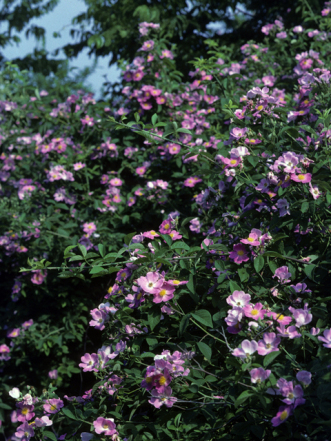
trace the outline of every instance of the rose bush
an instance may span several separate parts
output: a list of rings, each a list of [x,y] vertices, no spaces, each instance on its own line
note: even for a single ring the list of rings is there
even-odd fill
[[[231,52],[208,39],[208,58],[196,60],[188,83],[175,68],[176,48],[169,48],[162,36],[162,26],[154,23],[141,23],[141,47],[132,64],[123,65],[123,98],[110,104],[95,101],[91,95],[80,92],[60,102],[47,91],[30,90],[22,73],[10,65],[4,73],[1,107],[2,213],[1,236],[3,291],[11,291],[3,301],[4,333],[1,349],[4,381],[1,409],[12,409],[10,417],[14,427],[5,430],[12,440],[46,436],[51,439],[195,440],[242,439],[326,439],[330,435],[331,347],[329,279],[331,227],[329,218],[331,202],[330,167],[330,6],[327,2],[320,16],[316,17],[316,29],[305,29],[304,24],[285,30],[281,19],[264,26],[265,44],[249,42],[241,47],[242,59],[233,59]]]

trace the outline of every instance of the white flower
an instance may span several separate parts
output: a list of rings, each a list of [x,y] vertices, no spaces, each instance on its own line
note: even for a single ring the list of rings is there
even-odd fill
[[[32,394],[25,394],[23,398],[24,404],[28,405],[32,405],[33,403],[33,399],[31,395]]]
[[[20,390],[18,388],[14,387],[13,389],[9,391],[9,395],[13,398],[15,399],[19,399],[20,395]]]
[[[156,355],[154,358],[154,360],[158,360],[162,359],[166,360],[167,359],[167,355]]]

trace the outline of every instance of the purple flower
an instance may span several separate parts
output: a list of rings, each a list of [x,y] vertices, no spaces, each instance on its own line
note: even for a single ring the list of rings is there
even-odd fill
[[[290,282],[289,276],[290,277],[291,277],[291,273],[289,273],[288,268],[287,266],[282,266],[284,267],[277,268],[273,277],[273,278],[277,277],[280,283],[282,284]]]
[[[239,139],[245,136],[248,130],[247,128],[243,128],[235,127],[230,132],[230,134],[233,138],[238,139]]]
[[[232,352],[232,356],[233,355],[240,358],[244,360],[257,351],[258,347],[258,343],[254,341],[244,340],[241,345],[241,348],[237,348]]]
[[[245,262],[249,260],[249,258],[247,255],[245,246],[241,244],[237,244],[233,246],[233,250],[229,255],[230,258],[234,259],[234,262],[238,264],[242,263],[240,262]]]
[[[281,424],[288,419],[288,418],[292,413],[292,406],[281,406],[279,409],[278,414],[277,412],[276,417],[272,418],[271,422],[272,422],[273,427],[275,427]]]
[[[148,40],[144,42],[142,47],[138,50],[141,51],[150,51],[154,48],[155,42],[152,40]]]
[[[323,346],[327,348],[331,348],[331,329],[326,329],[325,331],[324,329],[323,335],[324,337],[321,336],[317,337],[320,341],[324,342]]]
[[[95,367],[99,362],[99,359],[97,355],[98,354],[93,353],[93,354],[86,353],[85,355],[81,357],[82,364],[81,362],[78,366],[82,368],[84,372],[93,371],[97,372],[97,368],[96,370]]]
[[[58,375],[58,371],[55,369],[51,371],[49,371],[48,375],[50,379],[57,379]]]
[[[46,401],[46,404],[43,405],[44,410],[48,413],[54,414],[58,412],[64,405],[63,401],[60,399],[53,398]]]
[[[285,39],[287,37],[287,33],[284,31],[278,33],[277,32],[276,37],[280,39]]]
[[[251,298],[251,296],[250,295],[245,293],[242,291],[234,291],[233,294],[226,299],[227,303],[233,307],[235,307],[237,306],[242,308],[250,302]]]
[[[293,404],[294,408],[294,409],[299,405],[304,405],[306,400],[303,397],[303,391],[301,386],[299,385],[293,386],[293,382],[288,382],[286,387],[283,387],[281,391],[282,395],[286,397],[283,401],[284,403],[289,405]]]
[[[15,436],[20,439],[27,441],[32,437],[34,436],[34,431],[27,421],[26,420],[23,424],[18,427],[16,433],[15,431]]]
[[[286,329],[284,324],[280,324],[280,326],[276,328],[278,332],[278,335],[282,337],[287,337],[291,339],[302,337],[301,336],[300,332],[299,334],[296,327],[294,326],[290,326],[287,328]]]
[[[261,382],[266,380],[270,375],[271,374],[271,370],[265,370],[261,367],[262,368],[255,368],[250,371],[251,378],[251,382],[254,383],[261,383]]]
[[[117,433],[116,429],[116,426],[113,419],[108,418],[98,417],[93,423],[95,431],[98,434],[102,434],[108,436],[113,435]]]
[[[172,389],[168,386],[162,386],[157,389],[153,389],[151,393],[152,397],[149,401],[149,403],[154,405],[156,408],[160,408],[161,406],[165,404],[168,408],[173,406],[173,405],[177,400],[177,398],[171,396],[172,392]]]
[[[304,371],[299,371],[296,375],[297,380],[304,384],[306,386],[308,386],[311,382],[311,378],[312,374],[310,372],[306,371],[302,370]]]
[[[287,200],[284,197],[283,199],[279,199],[276,204],[278,209],[279,209],[279,216],[282,217],[288,214],[290,214],[289,208],[289,204]]]
[[[263,338],[263,340],[258,341],[258,354],[263,356],[269,354],[270,352],[279,351],[278,346],[280,344],[281,340],[278,336],[277,338],[275,333],[271,332],[272,333],[264,333]]]
[[[296,321],[295,327],[300,327],[305,325],[311,322],[313,317],[312,315],[307,308],[307,304],[306,304],[304,309],[296,309],[292,307],[289,307],[289,309],[293,315],[293,316]]]

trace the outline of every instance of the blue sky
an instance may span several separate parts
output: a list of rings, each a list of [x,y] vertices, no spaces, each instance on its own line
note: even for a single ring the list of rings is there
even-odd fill
[[[38,19],[33,19],[28,25],[36,25],[46,29],[46,50],[50,53],[70,42],[74,42],[69,33],[72,18],[85,11],[86,6],[83,0],[61,0],[54,10]],[[96,95],[96,98],[100,98],[100,90],[101,86],[104,81],[103,75],[107,74],[108,81],[117,81],[119,77],[119,69],[115,66],[108,67],[110,57],[98,57],[98,64],[94,73],[89,77],[87,81],[92,88]],[[31,52],[38,44],[33,36],[26,39],[25,34],[25,30],[19,35],[21,39],[21,43],[8,46],[1,51],[8,61],[18,57],[22,57]],[[88,57],[86,48],[79,56],[70,62],[70,67],[74,66],[81,69],[92,64],[94,59]],[[62,38],[53,38],[53,32],[60,32]],[[64,58],[64,54],[60,52],[57,58]]]
[[[75,42],[69,34],[70,28],[72,27],[71,22],[73,18],[86,10],[86,6],[84,0],[60,0],[59,4],[55,7],[53,11],[45,15],[38,19],[31,20],[27,26],[36,25],[46,29],[46,50],[50,53],[59,48],[71,42]],[[92,88],[97,99],[101,98],[100,89],[104,80],[103,76],[107,74],[107,81],[114,82],[119,79],[120,70],[115,66],[108,67],[110,56],[105,57],[98,57],[98,64],[94,73],[90,75],[87,82]],[[1,51],[8,61],[18,57],[22,57],[32,52],[35,47],[43,44],[36,42],[34,37],[25,38],[25,28],[20,35],[21,43],[8,46]],[[79,56],[70,62],[70,67],[77,67],[81,69],[92,64],[94,59],[88,57],[88,49],[84,49]],[[223,22],[211,23],[210,28],[221,33],[225,30]],[[53,32],[59,32],[62,37],[54,38]],[[53,56],[55,58],[65,58],[62,50],[57,57]],[[227,13],[232,14],[231,8],[228,8]],[[0,24],[2,31],[5,24]],[[186,1],[190,6],[190,0]]]

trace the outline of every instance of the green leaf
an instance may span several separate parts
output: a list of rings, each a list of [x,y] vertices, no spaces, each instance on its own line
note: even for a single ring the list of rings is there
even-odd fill
[[[178,335],[181,336],[183,334],[187,327],[189,323],[189,320],[191,316],[191,314],[185,314],[187,315],[183,316],[180,322],[179,326]]]
[[[278,266],[274,261],[270,261],[269,264],[270,270],[271,270],[274,275],[276,270],[277,270]]]
[[[190,250],[190,248],[187,244],[182,241],[178,241],[180,242],[175,242],[171,247],[171,249],[177,249],[175,248],[184,249],[188,251]]]
[[[149,357],[150,358],[154,358],[155,356],[156,355],[150,352],[146,352],[141,354],[140,353],[140,358],[145,358]]]
[[[211,315],[209,311],[205,310],[199,310],[192,313],[192,317],[204,325],[208,327],[213,327],[213,324]]]
[[[152,331],[154,329],[160,321],[161,315],[161,314],[159,310],[153,310],[152,312],[148,314],[148,323]]]
[[[301,211],[302,213],[306,213],[309,209],[309,203],[306,201],[304,201],[301,206]]]
[[[316,267],[316,265],[312,264],[308,265],[305,265],[304,270],[305,274],[312,280],[315,281],[314,278],[314,271]]]
[[[167,259],[160,258],[156,258],[155,261],[169,266],[173,266],[172,262],[165,260]]]
[[[280,253],[279,253],[275,251],[268,251],[262,254],[265,256],[274,257],[285,259],[284,258]]]
[[[231,280],[229,285],[231,293],[233,293],[235,291],[240,291],[242,290],[240,286],[235,282]]]
[[[169,235],[160,233],[159,234],[165,241],[167,245],[171,247],[173,243],[173,241]]]
[[[152,118],[151,119],[153,126],[157,123],[158,117],[158,115],[157,114],[153,114]]]
[[[254,394],[253,393],[251,390],[245,390],[238,396],[234,403],[235,407],[238,407],[240,405],[250,397]]]
[[[195,294],[194,277],[194,275],[192,274],[189,275],[189,280],[187,284],[187,288],[194,294]]]
[[[78,247],[84,258],[86,256],[87,252],[87,251],[85,247],[85,246],[78,244]]]
[[[257,273],[259,273],[262,269],[264,266],[264,260],[263,256],[257,256],[254,260],[254,267]]]
[[[266,367],[276,358],[280,355],[280,351],[274,351],[266,355],[263,361],[263,366]]]
[[[77,255],[72,257],[69,259],[69,262],[77,261],[81,261],[85,259],[83,258],[85,257]]]
[[[75,415],[68,409],[66,408],[62,408],[61,411],[68,417],[75,420],[77,419]]]
[[[43,434],[43,436],[45,436],[49,438],[54,441],[57,441],[57,438],[53,432],[48,431],[44,431]]]
[[[210,361],[211,360],[212,352],[211,348],[206,344],[203,342],[198,342],[197,344],[201,352],[208,361]]]
[[[259,158],[255,156],[248,156],[248,158],[247,158],[250,163],[253,167],[256,167],[257,163],[258,165],[259,159]]]
[[[104,268],[100,266],[94,266],[90,271],[89,273],[92,274],[97,274],[101,272],[105,271],[105,268]]]
[[[240,278],[241,282],[244,282],[248,280],[249,279],[249,275],[246,270],[245,268],[239,268],[238,270],[238,274]]]
[[[73,245],[66,247],[64,251],[64,256],[66,256],[72,249],[76,247],[76,245]]]
[[[98,249],[101,256],[102,257],[106,256],[105,255],[105,249],[103,244],[98,244]]]
[[[288,235],[283,233],[280,233],[274,236],[273,237],[272,242],[273,240],[273,243],[277,241],[282,239],[290,237]]]
[[[13,410],[11,409],[13,408],[8,405],[4,403],[0,403],[0,408],[7,410]]]
[[[132,238],[136,235],[136,232],[131,233],[127,234],[124,238],[124,243],[129,246]]]

